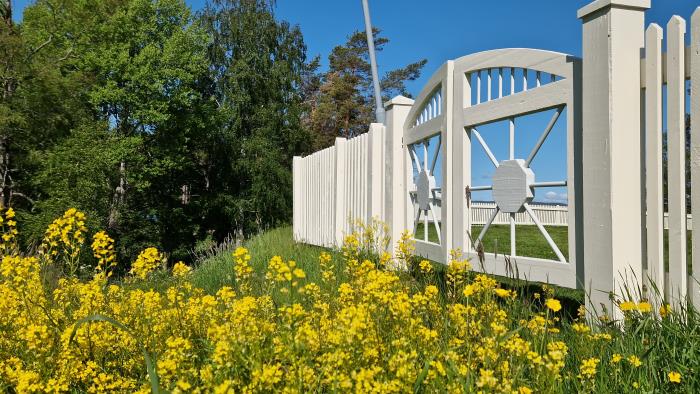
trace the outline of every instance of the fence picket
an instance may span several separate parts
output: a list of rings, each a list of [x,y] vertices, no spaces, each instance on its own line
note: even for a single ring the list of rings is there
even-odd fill
[[[668,23],[667,31],[667,77],[668,85],[667,89],[668,131],[668,195],[669,217],[669,285],[668,294],[675,305],[685,300],[687,292],[686,237],[685,151],[685,115],[684,50],[685,20],[675,15]]]
[[[646,234],[647,256],[647,275],[649,280],[656,285],[660,295],[664,296],[665,288],[664,284],[665,272],[664,266],[663,221],[663,184],[662,161],[662,44],[663,30],[658,24],[651,24],[646,31],[646,66],[645,114],[646,136],[646,192],[647,230]]]
[[[492,100],[492,71],[490,68],[486,70],[487,74],[487,102]]]
[[[692,14],[691,21],[691,45],[689,53],[690,57],[691,98],[690,103],[690,113],[691,119],[700,119],[700,7]],[[689,290],[692,295],[692,300],[696,308],[700,308],[700,286],[697,281],[700,280],[700,231],[692,231],[692,276],[689,282]],[[697,123],[691,123],[691,149],[690,153],[691,173],[691,179],[695,184],[700,185],[700,128]],[[700,212],[700,188],[694,186],[691,190],[691,208],[692,212]],[[697,84],[693,81],[699,81]]]

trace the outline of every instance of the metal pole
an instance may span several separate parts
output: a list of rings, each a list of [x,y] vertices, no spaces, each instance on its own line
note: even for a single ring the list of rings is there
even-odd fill
[[[379,123],[385,123],[385,111],[383,107],[381,95],[381,89],[378,76],[372,28],[369,11],[368,0],[362,0],[365,21],[369,55],[370,59],[373,82],[376,108],[375,107],[376,121]]]

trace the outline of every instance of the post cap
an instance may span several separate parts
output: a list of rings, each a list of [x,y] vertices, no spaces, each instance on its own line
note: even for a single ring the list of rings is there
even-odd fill
[[[576,16],[581,19],[595,12],[604,8],[623,8],[637,10],[645,10],[651,8],[651,0],[597,0],[579,9]]]
[[[411,106],[414,104],[414,100],[406,97],[402,95],[398,95],[388,101],[384,103],[384,107],[387,109],[394,105]]]

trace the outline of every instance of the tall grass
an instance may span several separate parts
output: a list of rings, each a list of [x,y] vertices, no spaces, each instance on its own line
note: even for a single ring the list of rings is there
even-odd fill
[[[252,257],[250,264],[256,272],[264,272],[270,259],[276,255],[282,256],[286,259],[295,261],[306,273],[309,280],[318,282],[320,273],[318,263],[319,254],[323,251],[330,252],[334,259],[340,258],[340,252],[319,247],[298,243],[293,240],[291,227],[285,226],[265,232],[242,243],[242,245],[250,251]],[[235,281],[232,268],[234,264],[233,252],[237,244],[229,243],[226,248],[222,248],[216,253],[199,260],[191,280],[194,285],[203,289],[212,295],[223,286],[232,286]]]

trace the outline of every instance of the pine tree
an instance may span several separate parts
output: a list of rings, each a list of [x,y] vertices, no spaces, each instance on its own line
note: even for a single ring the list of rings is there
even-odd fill
[[[367,131],[369,124],[374,121],[374,103],[370,62],[365,32],[355,31],[344,45],[335,47],[329,57],[329,68],[321,77],[317,93],[313,102],[309,124],[314,133],[314,148],[321,149],[333,144],[335,137],[351,138]],[[415,80],[420,77],[421,71],[427,60],[424,59],[404,67],[386,72],[380,82],[384,101],[398,94],[410,97],[404,82]],[[374,43],[376,51],[380,52],[390,40],[381,36],[381,30],[374,28]]]

